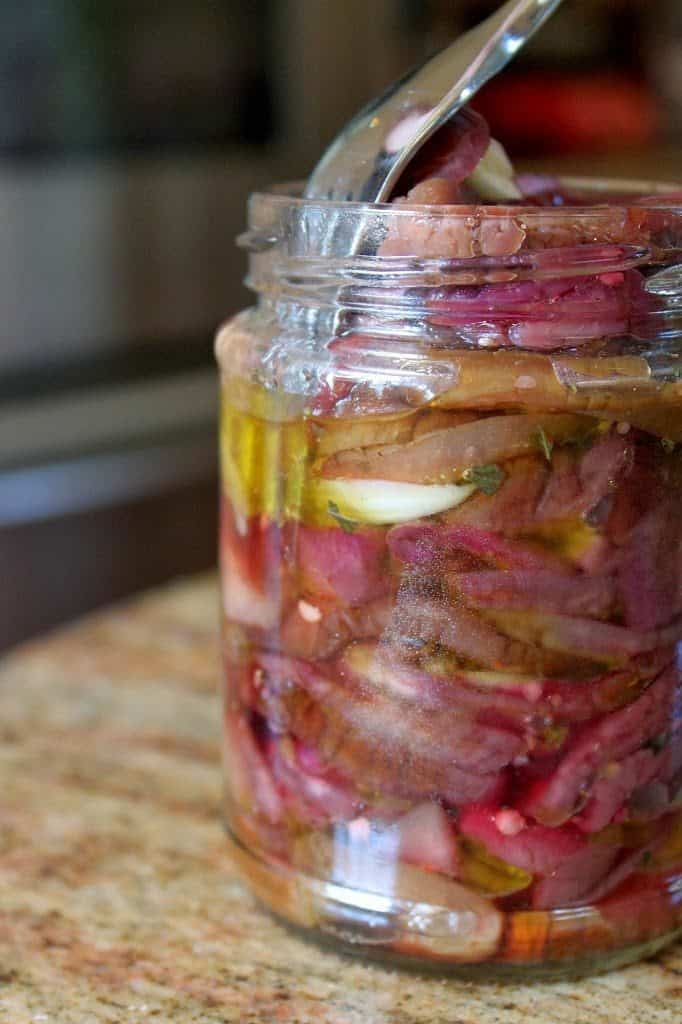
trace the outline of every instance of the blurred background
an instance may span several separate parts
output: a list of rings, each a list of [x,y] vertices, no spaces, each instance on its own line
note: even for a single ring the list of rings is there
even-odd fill
[[[246,302],[243,261],[232,241],[243,225],[246,192],[274,180],[303,177],[344,121],[381,87],[497,6],[482,0],[4,0],[0,7],[0,641],[1,648],[126,593],[214,565],[216,521],[216,380],[210,347],[216,325]],[[552,169],[682,180],[682,2],[671,0],[568,0],[515,65],[484,91],[476,104],[520,164]]]

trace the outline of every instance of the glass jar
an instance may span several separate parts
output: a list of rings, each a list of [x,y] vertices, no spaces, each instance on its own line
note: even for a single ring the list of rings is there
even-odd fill
[[[357,953],[427,964],[473,976],[569,976],[623,964],[659,950],[682,929],[682,690],[676,650],[682,635],[682,386],[679,361],[682,297],[682,199],[639,195],[624,183],[618,205],[466,207],[306,203],[289,190],[253,197],[245,245],[257,304],[228,323],[216,339],[222,382],[222,565],[227,827],[232,854],[255,894],[277,916]]]

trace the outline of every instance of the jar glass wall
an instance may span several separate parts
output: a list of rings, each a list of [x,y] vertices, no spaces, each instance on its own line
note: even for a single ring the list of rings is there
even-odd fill
[[[682,200],[632,195],[615,205],[561,207],[414,207],[304,202],[285,192],[252,198],[246,245],[257,304],[222,328],[216,345],[222,380],[222,570],[225,697],[226,816],[232,852],[257,896],[280,917],[366,955],[395,957],[476,975],[568,975],[622,964],[660,948],[682,928],[682,688],[677,653],[682,634],[682,382],[679,363],[682,284]]]

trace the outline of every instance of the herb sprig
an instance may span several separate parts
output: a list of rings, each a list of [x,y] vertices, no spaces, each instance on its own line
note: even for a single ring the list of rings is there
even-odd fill
[[[554,445],[554,442],[549,439],[543,427],[541,425],[537,430],[535,437],[536,442],[540,450],[543,454],[547,462],[551,462]]]
[[[506,477],[504,470],[499,466],[495,464],[485,464],[467,469],[463,474],[463,480],[474,485],[487,496],[494,495],[504,481]]]
[[[341,512],[337,503],[331,500],[328,503],[328,513],[338,524],[345,533],[352,534],[357,530],[359,523]]]

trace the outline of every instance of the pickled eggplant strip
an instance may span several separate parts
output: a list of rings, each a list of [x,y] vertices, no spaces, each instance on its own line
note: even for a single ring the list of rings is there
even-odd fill
[[[374,478],[433,485],[466,481],[466,471],[535,452],[538,447],[538,438],[543,435],[554,443],[584,439],[597,427],[597,421],[586,417],[558,415],[510,415],[485,418],[460,426],[436,431],[404,445],[373,446],[339,452],[325,460],[318,472],[326,478]]]

